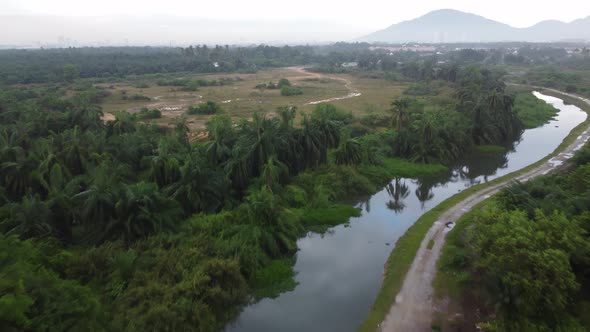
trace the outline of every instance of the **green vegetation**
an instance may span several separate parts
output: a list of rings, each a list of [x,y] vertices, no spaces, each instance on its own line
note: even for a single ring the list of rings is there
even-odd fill
[[[96,326],[96,330],[130,331],[162,328],[217,330],[233,318],[244,304],[294,287],[290,260],[296,251],[296,240],[310,230],[322,232],[359,214],[359,210],[336,201],[376,191],[392,177],[444,170],[442,165],[417,165],[393,158],[390,130],[358,137],[353,140],[361,148],[349,151],[346,133],[355,120],[352,115],[327,104],[318,105],[312,113],[304,115],[299,127],[294,124],[296,108],[284,107],[277,110],[277,117],[271,119],[258,114],[235,125],[227,115],[215,115],[207,124],[207,140],[190,144],[186,125],[181,118],[172,130],[164,131],[155,125],[137,121],[155,117],[160,111],[145,109],[134,115],[122,112],[105,123],[96,104],[94,90],[69,97],[60,97],[43,90],[31,95],[15,89],[3,91],[0,97],[2,108],[16,112],[1,112],[0,191],[0,242],[4,246],[30,248],[11,252],[11,260],[5,260],[0,270],[7,282],[3,287],[5,326],[11,329],[25,329],[29,327]],[[42,272],[36,275],[31,273],[32,268]]]
[[[162,115],[160,110],[156,109],[154,109],[142,108],[139,113],[135,114],[138,119],[156,119],[161,118]]]
[[[144,95],[136,94],[130,97],[126,95],[124,95],[123,94],[122,99],[126,100],[129,99],[135,101],[149,101],[152,99],[149,97]]]
[[[476,150],[483,153],[500,153],[506,150],[506,148],[502,146],[494,145],[479,145],[474,148],[478,149]]]
[[[184,79],[172,79],[168,80],[164,79],[157,80],[157,85],[162,86],[169,86],[180,87],[184,91],[197,91],[199,87],[216,86],[223,86],[229,84],[233,82],[233,80],[229,78],[225,78],[220,80],[212,80],[198,79],[194,80]]]
[[[360,327],[359,331],[374,331],[386,316],[402,286],[404,278],[407,273],[424,237],[435,221],[446,211],[474,193],[524,173],[544,163],[556,155],[575,140],[587,127],[590,121],[586,121],[574,128],[571,132],[553,152],[541,160],[520,170],[486,183],[473,186],[447,199],[420,217],[397,242],[386,263],[384,280],[380,290],[367,317]],[[565,101],[576,105],[586,112],[590,112],[588,105],[576,99],[549,91],[543,91],[543,93],[557,96]]]
[[[272,260],[267,266],[257,271],[253,276],[251,282],[252,288],[255,289],[254,299],[272,298],[277,296],[282,293],[293,290],[297,285],[294,279],[294,273],[292,268],[293,262],[287,259]]]
[[[576,93],[588,96],[590,95],[590,82],[587,77],[587,73],[584,71],[573,70],[554,66],[539,66],[528,70],[525,75],[518,80],[523,84],[537,85],[549,88],[553,88],[570,93]],[[589,68],[586,64],[583,69],[587,70]]]
[[[439,94],[440,90],[435,84],[431,83],[417,83],[410,85],[404,92],[405,95],[416,96],[435,96]]]
[[[0,244],[5,256],[0,261],[0,317],[6,330],[62,330],[83,328],[100,331],[187,330],[216,331],[237,316],[243,305],[295,288],[292,268],[297,239],[309,231],[323,232],[361,212],[341,202],[379,190],[393,178],[448,172],[446,166],[475,146],[487,151],[519,134],[522,128],[512,97],[506,93],[502,72],[477,66],[487,58],[484,51],[453,52],[441,63],[411,51],[393,55],[367,49],[367,44],[340,44],[326,46],[270,47],[113,48],[53,50],[0,50],[0,82],[22,86],[4,86],[0,94]],[[414,249],[439,213],[462,196],[457,196],[422,217],[398,243],[388,263],[385,285],[388,293],[377,298],[378,314],[372,313],[368,328],[390,304],[413,257]],[[180,117],[167,123],[158,109],[140,108],[157,99],[159,104],[184,99],[183,108],[202,98],[209,102],[189,109],[188,114],[206,114],[212,117]],[[340,77],[287,79],[302,73],[280,69],[252,75],[263,68],[315,63],[322,71],[351,73]],[[351,85],[363,91],[363,97],[336,102],[347,111],[333,105],[302,106],[310,101],[348,94]],[[353,71],[340,66],[347,61],[359,62]],[[221,115],[218,101],[232,100]],[[366,110],[370,115],[361,120],[355,116]],[[115,117],[103,116],[100,104]],[[206,134],[188,132],[204,126]],[[263,89],[281,89],[265,96]],[[397,98],[404,92],[416,99]],[[142,109],[134,114],[116,111]],[[392,98],[389,116],[384,114]],[[274,110],[269,118],[261,113]]]
[[[284,96],[292,96],[301,95],[303,94],[303,90],[301,88],[293,86],[283,86],[281,89],[281,95]]]
[[[514,100],[512,96],[506,92],[501,73],[470,66],[465,68],[457,69],[456,87],[458,100],[458,105],[454,108],[448,105],[442,108],[428,109],[419,101],[405,98],[397,99],[392,102],[391,117],[391,125],[397,125],[397,133],[394,144],[395,154],[418,162],[437,162],[448,163],[457,158],[475,145],[496,144],[508,141],[519,135],[522,129],[522,125],[513,108]]]
[[[206,103],[202,104],[199,105],[195,107],[191,107],[187,110],[187,114],[194,115],[209,115],[216,114],[221,112],[221,108],[219,105],[212,101],[207,101]]]
[[[429,240],[427,247],[428,250],[432,250],[433,247],[435,243],[433,239]]]
[[[518,93],[515,98],[514,109],[518,117],[525,127],[526,128],[535,128],[541,126],[554,118],[557,114],[558,110],[552,106],[528,93]]]
[[[474,304],[487,314],[476,322],[493,330],[554,330],[583,331],[590,327],[586,319],[587,315],[590,281],[587,276],[588,263],[587,258],[590,248],[590,239],[588,235],[588,204],[589,164],[579,163],[571,174],[549,176],[533,180],[525,184],[516,183],[499,194],[482,209],[474,210],[459,221],[457,226],[449,236],[440,261],[441,276],[437,280],[438,289],[451,287],[454,302],[462,303],[462,298],[467,296],[477,301],[466,310],[472,312]]]

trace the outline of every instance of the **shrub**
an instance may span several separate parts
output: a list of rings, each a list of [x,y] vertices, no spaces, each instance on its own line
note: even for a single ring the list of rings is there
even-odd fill
[[[419,96],[434,96],[438,95],[440,91],[437,88],[430,84],[413,84],[407,88],[403,93],[406,95]]]
[[[206,103],[195,107],[190,107],[187,113],[193,115],[208,115],[215,114],[221,111],[221,109],[219,105],[212,101],[208,101]]]
[[[135,94],[137,95],[134,95],[127,99],[129,99],[135,101],[147,101],[151,100],[151,98],[147,96],[143,95]],[[124,100],[126,96],[124,96],[123,98]]]
[[[142,108],[140,112],[135,115],[139,119],[154,119],[161,118],[162,115],[160,110],[156,109],[154,109]]]
[[[281,78],[277,84],[277,88],[282,89],[284,87],[290,87],[292,86],[291,82],[287,79],[285,78]]]
[[[281,95],[284,96],[289,96],[302,95],[303,93],[302,89],[298,87],[286,86],[285,86],[281,88]]]

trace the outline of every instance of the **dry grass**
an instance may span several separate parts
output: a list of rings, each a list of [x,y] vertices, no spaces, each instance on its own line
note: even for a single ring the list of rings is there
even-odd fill
[[[368,78],[360,74],[321,74],[305,72],[299,68],[281,68],[261,71],[254,74],[222,74],[210,75],[181,73],[161,75],[132,76],[120,82],[108,82],[96,84],[111,91],[111,95],[101,104],[106,115],[119,111],[137,112],[143,107],[156,108],[162,111],[162,118],[153,121],[161,125],[171,125],[177,117],[182,116],[189,107],[209,100],[219,103],[224,111],[236,121],[245,117],[250,117],[254,112],[264,113],[272,117],[278,107],[288,105],[297,106],[299,110],[297,124],[303,112],[311,112],[315,106],[308,103],[310,102],[346,96],[352,92],[358,92],[362,94],[356,97],[331,101],[336,106],[359,117],[369,114],[383,114],[389,109],[392,100],[401,96],[410,83],[389,81],[379,78]],[[156,85],[159,79],[195,79],[216,80],[231,79],[232,83],[222,86],[202,87],[195,91],[183,91],[181,87]],[[303,96],[280,96],[280,90],[260,90],[255,88],[256,85],[272,81],[276,83],[280,78],[286,78],[304,90]],[[211,115],[189,115],[186,122],[192,131],[202,130]],[[428,104],[443,103],[449,100],[453,90],[445,85],[438,96],[428,97]],[[152,100],[138,101],[130,99],[135,95],[147,96]],[[147,84],[147,88],[138,88],[139,83]],[[123,100],[123,91],[128,98]]]
[[[255,112],[261,112],[273,116],[277,107],[288,105],[298,106],[300,112],[310,112],[315,106],[306,103],[349,95],[351,90],[361,92],[361,96],[331,102],[340,108],[357,116],[373,113],[384,113],[390,106],[392,99],[401,96],[406,84],[342,74],[333,74],[319,75],[286,68],[261,71],[254,74],[232,74],[202,75],[190,74],[150,75],[133,77],[124,82],[102,83],[97,85],[108,88],[112,95],[106,98],[102,105],[104,113],[113,113],[117,111],[137,112],[143,107],[161,109],[163,118],[155,121],[160,124],[167,125],[175,118],[182,115],[191,106],[210,100],[220,103],[225,112],[235,119],[249,117]],[[233,79],[233,83],[224,86],[202,87],[197,91],[182,91],[181,87],[167,86],[158,86],[157,81],[163,77],[169,79],[178,78],[216,80],[227,78]],[[258,84],[272,81],[276,83],[281,78],[286,78],[303,89],[304,94],[299,96],[281,96],[279,90],[268,90],[260,91],[254,87]],[[193,130],[202,129],[210,116],[202,115],[187,116],[188,126]],[[123,100],[123,90],[129,98],[135,95],[143,95],[152,99],[148,101]],[[136,88],[138,82],[148,84],[147,88]]]

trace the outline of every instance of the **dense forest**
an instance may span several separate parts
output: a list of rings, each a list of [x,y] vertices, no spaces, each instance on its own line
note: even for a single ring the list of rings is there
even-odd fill
[[[158,47],[90,47],[59,49],[23,50],[0,50],[0,83],[20,84],[55,82],[67,82],[79,77],[111,80],[131,75],[183,72],[210,73],[251,72],[266,68],[302,65],[313,65],[316,71],[328,72],[373,71],[390,79],[413,78],[432,79],[439,75],[442,69],[444,75],[453,75],[453,70],[448,65],[480,65],[505,67],[512,71],[526,70],[526,75],[521,78],[524,82],[540,84],[550,87],[574,87],[588,93],[590,85],[578,71],[590,71],[590,49],[574,44],[558,44],[552,45],[520,43],[506,43],[488,44],[485,49],[478,45],[447,44],[439,45],[421,45],[430,51],[420,51],[400,45],[373,45],[365,43],[341,43],[328,45],[304,46],[276,46],[262,45],[247,47],[212,45],[200,45],[176,48]],[[343,63],[355,63],[357,67],[345,68]]]
[[[7,87],[0,92],[0,245],[3,249],[0,264],[0,325],[4,331],[31,330],[188,330],[215,331],[234,318],[244,304],[293,288],[292,265],[297,239],[310,230],[321,232],[360,213],[342,200],[376,191],[396,176],[417,176],[417,171],[438,172],[477,144],[498,144],[517,138],[524,124],[514,106],[514,96],[507,92],[502,73],[475,65],[450,64],[432,75],[424,75],[422,61],[401,73],[422,85],[434,79],[444,80],[457,91],[453,104],[426,105],[423,99],[408,97],[393,100],[387,117],[356,118],[329,104],[321,104],[296,122],[297,108],[290,106],[280,107],[273,118],[258,114],[234,123],[226,114],[214,115],[207,123],[205,140],[190,141],[184,117],[179,118],[172,129],[140,121],[142,114],[117,113],[113,121],[103,122],[99,102],[104,93],[92,86],[69,95],[55,85]],[[214,70],[235,70],[241,68],[223,64],[241,51],[219,47],[205,50],[201,47],[178,50],[173,56],[161,50],[132,49],[115,56],[116,50],[80,50],[8,51],[1,54],[27,63],[45,59],[39,71],[17,69],[3,78],[8,82],[78,81],[82,77],[137,74],[170,70],[194,70],[202,53],[220,62]],[[277,48],[261,47],[242,51],[246,57],[276,59],[284,57],[290,62],[308,61],[306,48]],[[410,162],[431,163],[427,167]]]

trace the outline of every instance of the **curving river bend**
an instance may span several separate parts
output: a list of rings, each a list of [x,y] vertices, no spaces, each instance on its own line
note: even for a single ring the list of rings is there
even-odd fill
[[[586,119],[587,114],[574,105],[564,105],[562,100],[535,92],[535,96],[551,104],[560,110],[555,119],[541,127],[524,131],[519,140],[508,145],[505,153],[473,153],[456,164],[449,173],[442,176],[418,179],[395,179],[382,190],[357,204],[362,210],[362,216],[351,219],[349,225],[336,226],[324,235],[311,233],[298,241],[299,249],[295,266],[297,286],[293,291],[284,293],[274,299],[266,299],[245,308],[237,320],[226,327],[226,331],[247,332],[282,331],[354,331],[365,318],[381,285],[383,267],[395,243],[421,215],[452,195],[475,184],[492,180],[525,167],[543,158],[555,150],[571,130]]]

